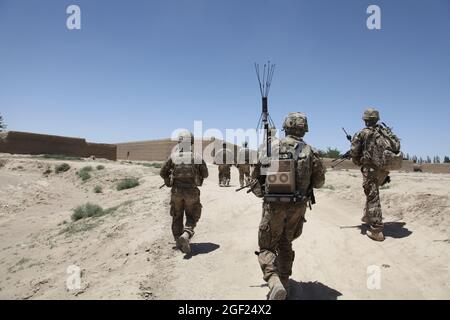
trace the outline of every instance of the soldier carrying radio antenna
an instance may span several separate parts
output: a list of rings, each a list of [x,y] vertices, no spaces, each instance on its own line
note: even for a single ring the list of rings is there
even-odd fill
[[[191,251],[190,242],[194,234],[194,229],[201,216],[202,206],[200,202],[200,191],[198,187],[202,185],[204,179],[208,178],[208,170],[206,164],[200,155],[194,154],[193,150],[194,138],[191,132],[183,131],[178,135],[178,144],[176,149],[170,156],[161,168],[160,175],[164,180],[166,186],[171,188],[170,214],[172,217],[172,232],[178,248],[187,255]],[[186,216],[186,223],[183,225],[184,216]]]
[[[353,138],[350,153],[352,160],[356,165],[360,166],[363,177],[363,187],[366,198],[366,202],[362,219],[363,223],[369,224],[370,228],[365,234],[374,241],[384,241],[382,214],[379,192],[379,187],[390,182],[389,174],[389,170],[396,170],[401,168],[403,159],[403,155],[400,151],[400,140],[385,123],[377,124],[380,119],[379,112],[372,108],[368,108],[364,113],[362,118],[365,123],[366,127],[356,134]]]
[[[295,253],[292,249],[292,241],[301,236],[307,206],[315,203],[313,189],[322,187],[325,181],[325,168],[319,156],[317,151],[303,141],[303,137],[308,130],[307,116],[302,113],[292,112],[286,118],[282,127],[286,135],[285,139],[280,139],[272,145],[275,155],[265,159],[260,159],[252,174],[252,186],[251,191],[258,197],[263,198],[263,215],[259,227],[258,241],[259,245],[258,260],[263,273],[264,280],[268,282],[269,290],[268,298],[272,300],[281,300],[286,298]],[[264,163],[271,163],[267,168]]]

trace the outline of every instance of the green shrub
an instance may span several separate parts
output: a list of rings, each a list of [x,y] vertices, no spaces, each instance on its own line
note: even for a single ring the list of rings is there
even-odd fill
[[[82,179],[80,180],[85,181],[91,178],[91,175],[88,173],[91,172],[93,170],[92,166],[85,166],[87,167],[83,167],[79,172],[78,170],[77,175]]]
[[[139,185],[139,181],[137,179],[133,178],[128,178],[121,180],[117,185],[116,189],[119,191],[136,187]]]
[[[78,220],[90,217],[96,217],[104,215],[105,212],[101,206],[94,204],[90,203],[86,203],[86,204],[76,207],[73,211],[71,218],[74,221],[78,221]]]
[[[101,186],[98,185],[94,187],[94,193],[102,193],[103,191]]]
[[[106,168],[102,165],[97,165],[96,169],[98,170],[102,170]]]
[[[66,163],[61,163],[63,164],[56,165],[55,168],[55,172],[57,173],[66,172],[70,169],[70,165]]]
[[[85,181],[91,178],[91,174],[90,176],[89,172],[83,171],[82,170],[77,173],[79,177],[80,177],[82,181]]]

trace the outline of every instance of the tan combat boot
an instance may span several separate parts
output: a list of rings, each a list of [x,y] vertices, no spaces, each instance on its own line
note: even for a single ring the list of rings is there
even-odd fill
[[[183,253],[188,254],[191,252],[190,241],[190,236],[188,232],[185,232],[178,238],[177,245]]]
[[[363,218],[362,216],[361,221],[365,224],[370,224],[370,221],[368,216],[367,215],[363,215]]]
[[[279,278],[278,275],[273,275],[269,278],[268,285],[270,290],[268,296],[268,300],[285,300],[287,295],[287,292],[285,288]]]
[[[382,231],[382,228],[378,227],[373,227],[371,226],[369,230],[366,231],[366,235],[371,239],[375,241],[384,241],[385,239],[384,235]]]

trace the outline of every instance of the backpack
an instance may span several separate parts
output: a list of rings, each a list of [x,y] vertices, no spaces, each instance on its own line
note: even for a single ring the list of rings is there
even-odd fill
[[[179,152],[171,155],[172,163],[173,163],[172,178],[174,182],[179,182],[187,184],[191,183],[197,186],[201,186],[203,183],[203,179],[201,176],[197,166],[194,161],[194,156],[192,152]]]
[[[384,126],[377,125],[377,126],[370,130],[365,140],[363,147],[363,152],[362,157],[365,163],[378,169],[385,170],[397,170],[401,168],[403,160],[403,155],[400,149],[400,141],[397,136],[393,133],[391,129],[384,125]]]
[[[268,165],[265,180],[265,193],[264,197],[266,202],[295,202],[308,200],[311,195],[310,181],[312,170],[311,165],[313,152],[311,147],[307,145],[302,141],[298,141],[290,138],[287,138],[280,141],[278,152],[278,159],[271,159]]]

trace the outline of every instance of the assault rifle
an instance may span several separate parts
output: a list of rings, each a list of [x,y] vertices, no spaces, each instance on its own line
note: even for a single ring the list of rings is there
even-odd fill
[[[345,161],[351,159],[351,151],[349,150],[339,157],[333,160],[332,159],[332,163],[331,167],[334,168]],[[346,138],[350,143],[352,142],[352,138],[351,135],[349,135],[345,129],[345,128],[341,127],[344,132],[346,136]]]
[[[238,192],[246,188],[247,188],[251,187],[249,188],[251,189],[247,190],[247,193],[250,193],[254,188],[256,186],[257,180],[254,180],[252,181],[246,185],[244,185],[244,186],[237,189],[234,191]]]

